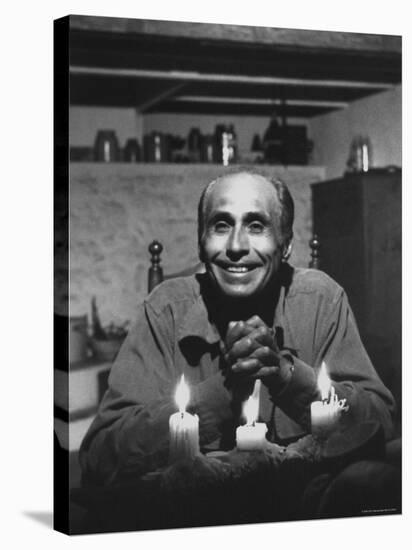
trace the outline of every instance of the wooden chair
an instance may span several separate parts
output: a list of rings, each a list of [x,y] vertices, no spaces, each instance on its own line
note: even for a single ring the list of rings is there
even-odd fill
[[[155,240],[149,245],[148,249],[151,257],[150,259],[151,265],[148,271],[148,292],[150,293],[153,289],[156,286],[165,280],[178,277],[187,276],[204,271],[204,267],[202,262],[199,262],[194,265],[175,273],[167,275],[164,275],[162,266],[161,265],[161,254],[163,250],[163,246],[159,241]],[[320,248],[320,244],[317,236],[314,235],[309,244],[311,251],[311,259],[309,263],[309,267],[315,269],[320,269],[320,256],[319,252]]]

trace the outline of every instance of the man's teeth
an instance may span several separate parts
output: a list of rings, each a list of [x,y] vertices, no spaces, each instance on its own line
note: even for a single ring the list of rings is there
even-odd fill
[[[230,272],[241,273],[247,272],[249,269],[248,267],[244,266],[231,266],[226,269]]]

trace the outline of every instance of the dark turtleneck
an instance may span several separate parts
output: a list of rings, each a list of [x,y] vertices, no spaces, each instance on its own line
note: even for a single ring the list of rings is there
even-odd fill
[[[256,315],[260,317],[269,327],[273,326],[276,308],[278,304],[280,292],[282,286],[288,287],[292,278],[293,269],[289,264],[283,263],[276,276],[262,292],[249,298],[244,299],[232,298],[223,295],[210,278],[207,273],[201,276],[201,292],[208,311],[209,319],[217,328],[222,339],[224,340],[226,335],[228,325],[230,321],[245,321]]]

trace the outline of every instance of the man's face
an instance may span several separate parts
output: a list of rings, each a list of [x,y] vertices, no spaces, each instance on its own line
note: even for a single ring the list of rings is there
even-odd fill
[[[281,263],[282,253],[282,237],[280,231],[280,207],[275,190],[271,184],[262,177],[248,174],[238,174],[228,176],[218,181],[211,190],[205,206],[204,231],[200,245],[201,256],[212,279],[224,295],[234,298],[248,298],[260,294],[277,274]]]

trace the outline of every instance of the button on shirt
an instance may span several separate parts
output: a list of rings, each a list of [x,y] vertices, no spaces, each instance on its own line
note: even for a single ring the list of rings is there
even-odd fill
[[[221,339],[211,312],[218,311],[220,302],[206,297],[204,290],[207,274],[173,279],[158,285],[138,310],[137,318],[122,347],[109,375],[109,386],[94,420],[81,446],[80,459],[85,483],[108,484],[155,469],[167,463],[169,432],[169,417],[178,410],[173,397],[180,378],[183,373],[192,393],[189,410],[199,415],[200,446],[203,452],[216,449],[229,450],[235,445],[235,431],[240,422],[239,410],[224,376],[224,367],[219,345]],[[339,399],[346,398],[351,412],[360,420],[379,421],[388,439],[392,433],[393,398],[376,373],[362,344],[345,292],[336,282],[320,271],[284,266],[288,273],[278,296],[273,328],[281,349],[293,361],[293,373],[289,383],[276,395],[272,395],[262,383],[259,420],[268,424],[268,440],[282,442],[294,440],[310,431],[310,402],[319,399],[316,376],[323,360],[325,364]]]

